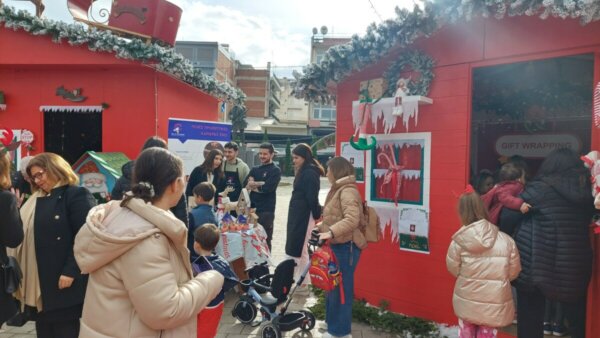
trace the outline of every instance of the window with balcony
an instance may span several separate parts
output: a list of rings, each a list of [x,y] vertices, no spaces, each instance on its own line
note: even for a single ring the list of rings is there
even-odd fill
[[[314,105],[313,110],[313,119],[323,121],[335,121],[336,117],[336,110],[335,106],[323,105]]]

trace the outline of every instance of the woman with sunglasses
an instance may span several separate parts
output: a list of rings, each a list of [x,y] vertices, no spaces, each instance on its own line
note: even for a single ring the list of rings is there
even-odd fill
[[[79,179],[65,160],[57,154],[43,153],[34,157],[27,166],[27,173],[31,179],[33,193],[20,210],[25,236],[22,246],[16,251],[23,273],[23,281],[19,295],[22,304],[30,310],[36,322],[37,338],[53,337],[62,338],[79,337],[79,319],[81,315],[88,276],[82,275],[74,257],[73,248],[75,236],[85,222],[88,212],[95,204],[95,200],[88,190],[79,186]]]

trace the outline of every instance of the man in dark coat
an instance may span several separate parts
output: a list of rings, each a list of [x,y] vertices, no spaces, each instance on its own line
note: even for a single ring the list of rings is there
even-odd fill
[[[561,149],[550,154],[541,166],[536,178],[526,186],[522,198],[534,208],[526,215],[516,233],[515,238],[521,257],[522,270],[516,284],[518,293],[518,336],[525,338],[543,337],[543,325],[544,297],[550,300],[562,302],[570,325],[570,333],[572,337],[585,338],[585,318],[587,289],[592,271],[592,251],[589,234],[589,227],[593,210],[593,200],[590,190],[589,172],[583,166],[577,155],[568,149]]]

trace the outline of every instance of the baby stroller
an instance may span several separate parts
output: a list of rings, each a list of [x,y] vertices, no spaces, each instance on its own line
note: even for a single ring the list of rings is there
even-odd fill
[[[310,331],[315,327],[316,319],[312,312],[305,310],[287,312],[293,293],[302,283],[307,275],[310,263],[306,266],[294,287],[292,289],[295,263],[294,259],[287,259],[277,266],[274,273],[270,274],[266,264],[258,265],[248,269],[249,279],[240,282],[242,289],[246,294],[242,295],[233,307],[232,315],[243,323],[254,326],[262,324],[260,333],[263,338],[281,338],[281,332],[294,330],[299,328],[303,331]],[[308,246],[318,245],[318,238],[313,235]],[[259,311],[262,317],[262,321],[254,322]],[[277,312],[277,306],[284,303],[281,309]]]

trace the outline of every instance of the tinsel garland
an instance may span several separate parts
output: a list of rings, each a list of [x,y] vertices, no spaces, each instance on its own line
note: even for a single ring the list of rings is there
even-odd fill
[[[405,48],[413,43],[418,37],[428,37],[446,24],[461,21],[468,21],[479,16],[501,19],[506,16],[537,15],[543,19],[550,17],[565,18],[579,18],[582,25],[600,19],[600,1],[594,0],[425,0],[422,8],[415,6],[412,11],[396,8],[396,18],[387,20],[380,24],[371,24],[362,38],[355,34],[349,43],[329,48],[321,63],[304,67],[302,76],[297,78],[294,94],[298,97],[317,102],[330,102],[335,98],[326,90],[330,82],[337,83],[353,72],[375,63],[387,55],[392,48]]]
[[[411,77],[411,79],[408,83],[408,89],[409,95],[416,95],[427,96],[431,82],[434,76],[433,72],[434,60],[428,55],[419,51],[410,51],[400,55],[398,59],[392,63],[388,70],[383,74],[388,84],[388,88],[385,96],[394,96],[395,89],[395,85],[400,76],[403,71],[408,71],[407,67],[420,74],[417,80]]]
[[[192,63],[182,55],[176,52],[174,48],[164,47],[154,43],[148,44],[143,40],[136,38],[127,39],[116,36],[109,31],[93,28],[89,29],[80,24],[68,24],[64,22],[38,18],[23,10],[17,11],[12,7],[0,5],[0,25],[16,31],[21,29],[33,35],[49,35],[56,44],[66,40],[72,46],[86,45],[90,51],[110,52],[114,53],[115,57],[125,59],[142,61],[153,65],[159,70],[172,75],[187,83],[220,99],[231,102],[235,105],[243,106],[246,96],[239,88],[235,88],[227,83],[223,83],[193,67]]]

